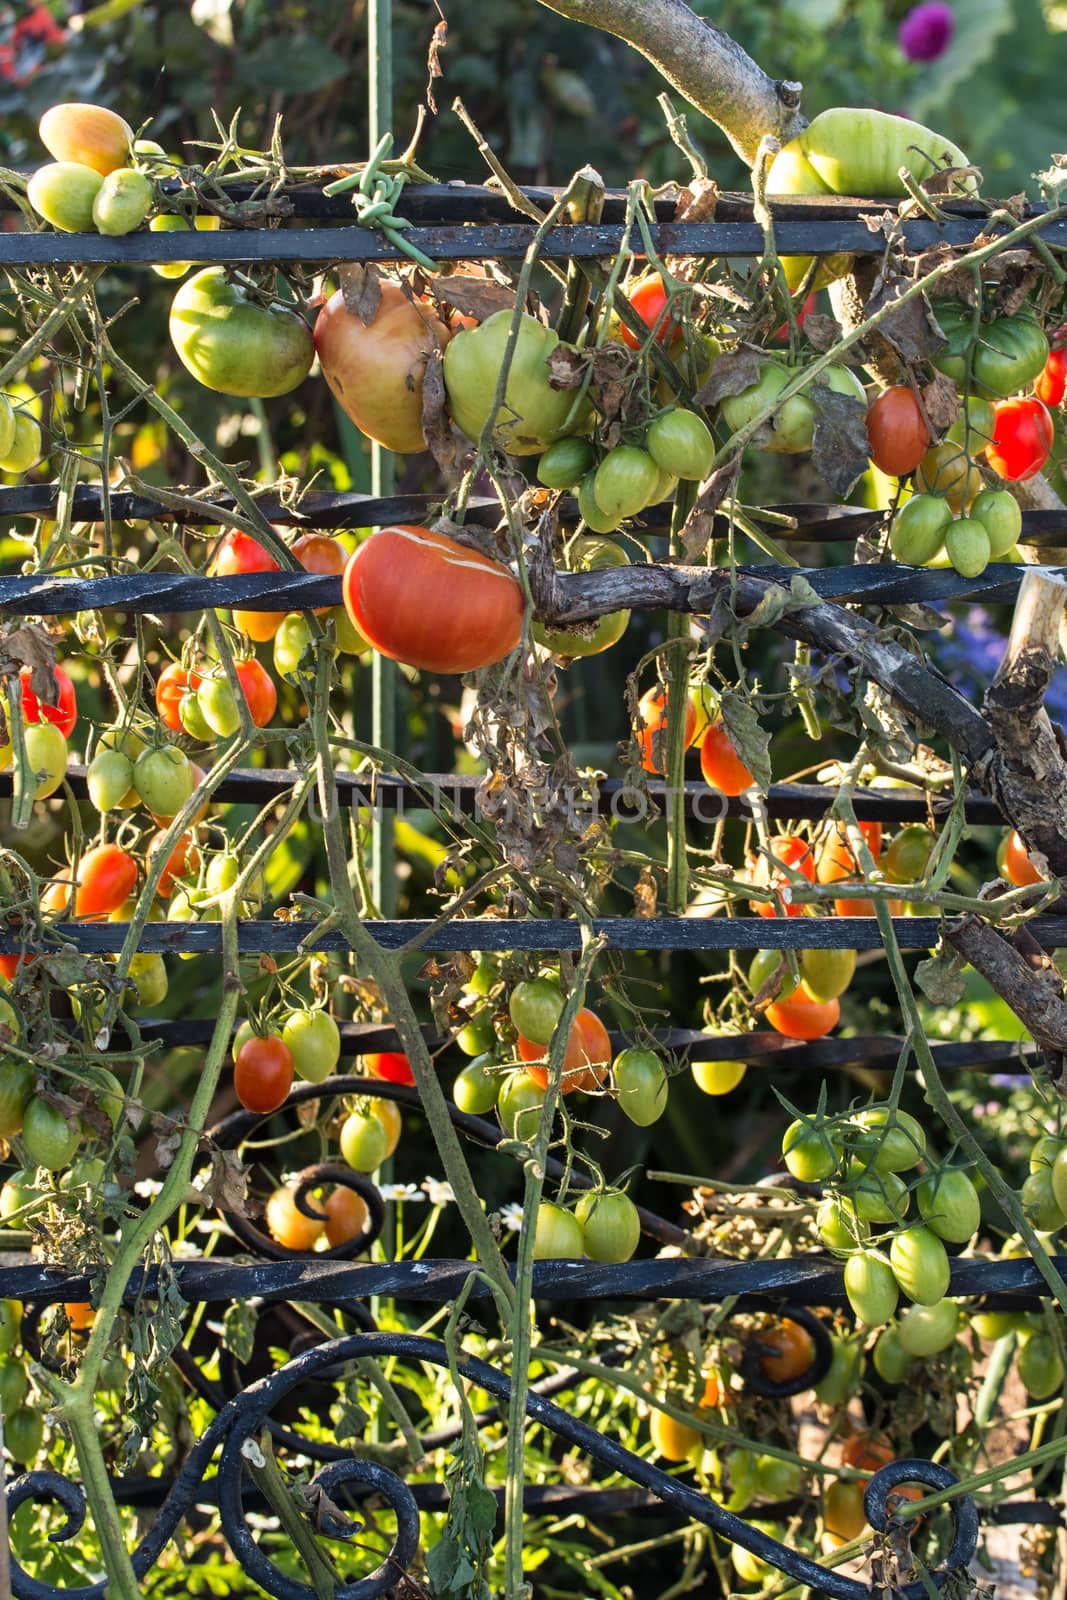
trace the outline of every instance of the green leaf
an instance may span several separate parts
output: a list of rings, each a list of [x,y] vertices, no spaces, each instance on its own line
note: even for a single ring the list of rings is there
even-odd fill
[[[772,773],[769,753],[770,735],[760,725],[755,711],[749,702],[732,690],[723,690],[720,696],[722,718],[729,737],[738,755],[752,774],[761,789],[766,790],[771,785]]]

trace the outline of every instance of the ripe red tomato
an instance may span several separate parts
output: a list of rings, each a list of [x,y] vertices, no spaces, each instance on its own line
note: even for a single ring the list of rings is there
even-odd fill
[[[1067,345],[1052,349],[1044,367],[1034,384],[1034,393],[1047,407],[1059,406],[1063,402],[1067,386]]]
[[[330,576],[342,576],[347,559],[347,552],[335,538],[321,533],[311,532],[301,536],[292,544],[292,553],[308,573]],[[329,613],[330,607],[314,608],[314,615],[321,616]]]
[[[273,680],[259,661],[253,657],[235,662],[235,666],[253,721],[257,727],[267,726],[273,716],[277,706],[277,690]]]
[[[663,315],[666,307],[666,294],[662,279],[658,273],[651,273],[640,280],[627,294],[628,303],[649,329],[659,323],[655,341],[662,344],[669,342],[678,332],[677,325],[670,318]],[[633,349],[639,349],[642,341],[624,324],[620,324],[620,331],[623,342]]]
[[[667,723],[667,695],[662,685],[655,685],[642,695],[638,704],[638,713],[642,722],[638,737],[644,770],[662,776]],[[689,748],[697,731],[698,721],[697,707],[687,698],[685,718],[685,748]]]
[[[196,871],[199,866],[200,856],[191,832],[185,832],[180,837],[168,856],[156,892],[163,899],[170,897],[176,879]],[[167,831],[161,828],[149,841],[146,852],[150,860],[159,852]]]
[[[700,762],[702,774],[709,786],[728,796],[736,796],[755,785],[754,776],[741,760],[723,724],[717,723],[708,728],[700,747]]]
[[[768,1006],[765,1013],[766,1019],[775,1030],[786,1037],[803,1041],[817,1040],[830,1032],[838,1023],[840,1016],[840,1005],[837,999],[826,1002],[812,1002],[800,988],[788,999],[775,1002]]]
[[[1012,830],[1005,843],[1003,855],[1003,871],[1013,885],[1018,886],[1032,885],[1045,881],[1029,857],[1024,843],[1017,831]]]
[[[880,470],[891,476],[904,476],[917,468],[931,443],[930,433],[917,394],[907,385],[893,385],[883,391],[870,407],[867,417],[867,430],[871,459]]]
[[[1040,399],[1031,396],[1013,398],[995,403],[993,437],[984,452],[987,460],[1000,477],[1012,482],[1027,480],[1041,471],[1050,455],[1054,438],[1054,427],[1051,415]]]
[[[808,294],[803,306],[796,315],[796,321],[798,330],[802,329],[805,321],[816,309],[817,299],[817,292],[813,290]],[[789,322],[783,322],[774,334],[774,342],[779,343],[785,342],[789,336]]]
[[[360,545],[344,570],[343,589],[345,607],[352,624],[382,655],[436,673],[464,673],[499,661],[516,647],[521,637],[524,604],[521,586],[506,566],[433,530],[410,526],[384,527]]]
[[[408,1057],[402,1052],[383,1052],[363,1055],[362,1061],[368,1074],[383,1080],[400,1084],[413,1085],[415,1080]]]
[[[326,1200],[324,1209],[327,1217],[325,1232],[328,1245],[332,1248],[337,1248],[363,1233],[368,1221],[368,1209],[362,1197],[353,1190],[345,1187],[337,1187]]]
[[[242,1106],[248,1111],[265,1114],[275,1111],[283,1104],[291,1088],[293,1077],[293,1060],[288,1048],[279,1037],[255,1035],[246,1041],[237,1055],[234,1067],[234,1090]]]
[[[79,862],[74,914],[80,917],[92,917],[110,914],[124,904],[134,889],[137,878],[137,866],[134,858],[114,843],[98,845],[86,853]]]
[[[256,539],[242,530],[235,529],[226,534],[215,554],[210,569],[216,577],[281,570],[278,561],[265,550]],[[234,624],[256,642],[266,642],[274,637],[284,617],[284,612],[263,612],[235,609],[233,613]]]
[[[815,879],[815,862],[812,847],[807,841],[794,834],[782,834],[770,839],[770,850],[775,859],[813,883]],[[785,874],[771,868],[764,857],[760,857],[753,869],[752,882],[764,887],[788,888],[792,880]],[[752,902],[752,909],[762,917],[776,917],[779,913],[775,902]],[[785,905],[785,915],[792,916],[803,914],[804,907],[799,904],[789,903]]]
[[[816,881],[822,885],[856,879],[860,873],[843,826],[835,823],[819,842],[816,853]],[[875,916],[873,902],[868,899],[842,898],[834,901],[835,914],[841,917],[854,916]],[[866,840],[872,855],[877,861],[881,852],[883,837],[882,823],[867,821],[859,824],[860,830]],[[893,902],[892,907],[898,908],[899,903]]]
[[[74,684],[67,671],[58,665],[53,669],[58,688],[57,702],[42,704],[31,688],[32,669],[28,666],[23,666],[20,671],[22,710],[25,721],[30,724],[45,722],[56,726],[65,738],[69,738],[77,721],[77,710]]]
[[[169,662],[162,670],[156,685],[155,696],[158,714],[166,726],[173,731],[180,732],[184,729],[179,714],[181,701],[187,693],[195,693],[201,682],[201,674],[186,668],[178,662]]]

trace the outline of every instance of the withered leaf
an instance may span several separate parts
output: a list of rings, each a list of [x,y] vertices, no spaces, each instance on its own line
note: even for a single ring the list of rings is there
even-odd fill
[[[997,290],[994,305],[998,313],[1007,316],[1014,315],[1026,301],[1041,275],[1038,267],[1030,261],[1023,265],[1009,265]]]
[[[915,980],[926,997],[933,1005],[946,1006],[956,1006],[962,998],[966,985],[962,970],[964,965],[957,953],[941,944],[932,956],[918,963],[915,970]]]
[[[879,214],[864,214],[860,219],[871,233],[877,234],[881,233],[889,238],[900,220],[894,212],[887,210]]]
[[[171,1166],[182,1142],[182,1130],[175,1126],[172,1119],[156,1115],[152,1120],[152,1128],[161,1134],[157,1140],[154,1155],[158,1167],[165,1171]]]
[[[939,436],[952,426],[960,414],[961,405],[954,380],[939,372],[920,392],[922,405],[933,434]]]
[[[41,627],[35,624],[28,624],[17,628],[0,640],[0,661],[4,658],[30,668],[30,688],[43,705],[56,705],[60,689],[55,675],[56,655],[56,644]]]
[[[349,1538],[366,1525],[362,1520],[348,1515],[334,1502],[321,1484],[313,1482],[305,1485],[293,1485],[293,1495],[302,1502],[302,1508],[311,1521],[317,1533],[330,1538]]]
[[[559,344],[552,350],[547,359],[549,386],[558,391],[568,391],[577,389],[581,385],[590,362],[590,356],[567,344]]]
[[[761,363],[764,358],[760,352],[748,346],[743,346],[718,357],[708,378],[695,396],[696,402],[709,407],[716,404],[724,398],[741,394],[758,382]]]
[[[438,109],[433,90],[434,81],[445,76],[440,61],[441,54],[447,45],[448,24],[443,15],[435,26],[428,48],[427,57],[428,78],[425,96],[427,105],[431,113],[436,116]]]
[[[653,918],[656,914],[658,892],[654,873],[650,864],[646,863],[641,870],[633,891],[634,905],[634,916],[642,918]]]
[[[593,359],[593,374],[591,384],[591,395],[606,427],[618,421],[630,392],[636,364],[636,353],[621,345],[608,345],[595,352]],[[605,439],[604,443],[609,449],[613,441]]]
[[[725,730],[737,754],[751,773],[760,789],[766,790],[771,785],[772,775],[769,753],[770,735],[760,724],[753,706],[732,689],[725,689],[720,696],[720,709]]]
[[[884,283],[877,289],[864,308],[864,316],[868,317],[887,307],[892,307],[878,327],[878,331],[893,347],[907,364],[915,364],[930,360],[947,342],[924,296],[919,295],[900,305],[894,305],[909,286],[903,278],[895,278]]]
[[[440,350],[435,350],[427,357],[422,383],[422,427],[427,444],[439,469],[447,474],[455,468],[458,454],[457,443],[451,420],[446,408],[446,393],[443,375],[443,359]]]
[[[680,532],[680,537],[687,560],[695,563],[705,559],[708,543],[713,537],[715,514],[733,492],[741,472],[742,458],[738,453],[708,477],[701,486],[696,500]]]
[[[719,187],[713,179],[694,177],[678,197],[674,220],[698,223],[714,221],[720,193]]]
[[[206,1205],[244,1217],[252,1216],[247,1190],[249,1168],[242,1163],[237,1151],[212,1148],[209,1155],[210,1167],[209,1176],[201,1191]]]
[[[821,314],[814,314],[807,317],[804,323],[803,331],[808,341],[817,352],[824,353],[830,349],[840,340],[842,332],[840,324],[832,316]]]
[[[376,315],[381,299],[380,273],[373,263],[350,262],[339,265],[337,273],[345,309],[351,314],[359,317],[366,326]]]
[[[869,466],[869,444],[866,425],[867,406],[858,396],[838,393],[826,384],[815,381],[806,392],[815,410],[812,460],[816,471],[838,496],[845,498]]]
[[[982,176],[981,169],[974,166],[967,165],[955,167],[949,166],[940,168],[922,181],[920,186],[923,192],[931,196],[944,195],[953,195],[958,197],[967,193],[967,180],[974,178],[980,182]]]
[[[435,300],[481,322],[502,309],[513,309],[516,303],[515,293],[505,285],[486,277],[457,274],[449,277],[432,279],[428,285],[429,292]]]

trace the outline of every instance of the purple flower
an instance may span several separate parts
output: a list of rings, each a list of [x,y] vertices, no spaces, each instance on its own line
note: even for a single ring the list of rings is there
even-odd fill
[[[942,0],[926,0],[911,10],[901,24],[898,33],[898,42],[903,53],[911,62],[928,62],[939,58],[950,45],[954,29],[954,19],[951,7]]]

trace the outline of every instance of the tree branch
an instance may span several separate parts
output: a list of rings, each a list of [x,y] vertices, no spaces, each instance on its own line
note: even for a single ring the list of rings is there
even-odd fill
[[[770,79],[731,37],[695,15],[685,0],[540,0],[557,13],[622,38],[651,62],[668,82],[724,131],[737,151],[750,167],[763,136],[769,134],[785,142],[801,130],[805,123],[798,110],[802,86],[794,81]]]
[[[989,982],[1025,1025],[1043,1054],[1054,1082],[1062,1081],[1067,1051],[1067,1004],[1061,979],[1051,960],[1040,951],[1029,958],[990,924],[972,916],[948,927],[945,936],[954,949]]]

